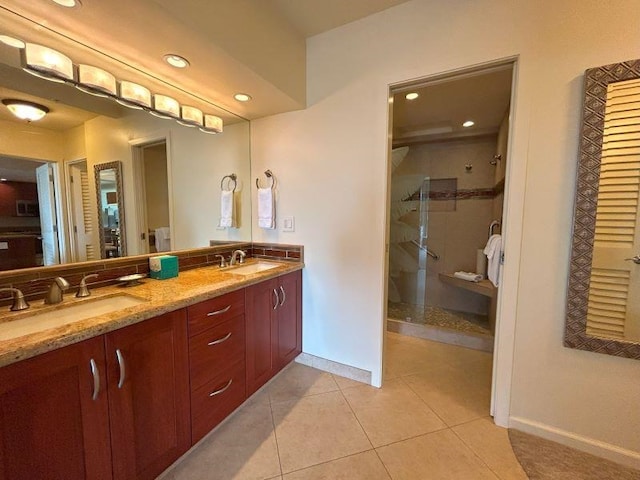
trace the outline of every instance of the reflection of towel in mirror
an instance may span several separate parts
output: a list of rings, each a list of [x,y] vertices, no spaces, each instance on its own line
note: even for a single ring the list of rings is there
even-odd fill
[[[488,260],[487,275],[489,280],[497,287],[499,284],[500,265],[502,248],[502,240],[501,235],[495,234],[490,237],[484,250],[483,251]]]
[[[271,188],[258,188],[258,225],[260,228],[271,229],[275,229],[276,225],[275,208],[275,201],[273,191]]]
[[[169,251],[171,250],[170,235],[170,231],[169,227],[160,227],[155,229],[155,244],[157,252]]]
[[[219,226],[224,228],[235,227],[234,202],[234,192],[230,190],[221,190],[221,206],[220,221]]]

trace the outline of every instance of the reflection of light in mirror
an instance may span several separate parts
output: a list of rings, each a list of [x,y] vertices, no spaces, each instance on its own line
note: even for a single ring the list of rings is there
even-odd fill
[[[108,72],[99,68],[88,65],[80,64],[78,66],[78,83],[77,88],[91,94],[101,96],[116,95],[117,91],[117,85],[115,76]]]
[[[1,42],[9,46],[16,48],[25,48],[25,42],[19,39],[10,36],[4,35],[0,35],[0,42]]]
[[[200,128],[201,131],[205,133],[209,133],[213,134],[218,133],[223,133],[223,122],[222,118],[212,115],[204,115],[204,128]]]
[[[154,107],[156,111],[160,112],[160,114],[166,114],[170,118],[180,118],[180,106],[177,100],[174,99],[174,98],[163,95],[157,94],[154,97]]]
[[[140,109],[151,106],[151,92],[147,88],[135,83],[127,81],[122,81],[120,84],[120,99],[116,99],[119,103],[130,108]]]
[[[27,43],[23,51],[25,65],[24,66],[25,71],[40,77],[57,82],[63,82],[69,80],[74,80],[73,65],[72,60],[61,53],[47,47],[30,43]]]
[[[182,106],[181,110],[182,114],[182,120],[178,120],[178,123],[190,127],[201,127],[203,124],[203,112],[195,107],[187,106]]]

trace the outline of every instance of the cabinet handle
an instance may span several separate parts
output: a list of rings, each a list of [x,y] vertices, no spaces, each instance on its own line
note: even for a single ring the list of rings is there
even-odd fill
[[[92,400],[97,400],[100,390],[100,377],[96,362],[92,357],[90,360],[90,365],[91,373],[93,377],[93,387]]]
[[[220,310],[214,311],[207,313],[207,317],[209,317],[221,314],[227,312],[231,307],[231,305],[228,305],[228,306]]]
[[[282,285],[279,287],[282,293],[282,298],[279,305],[282,306],[283,306],[286,300],[286,294],[284,289]]]
[[[117,387],[120,389],[122,388],[126,377],[126,368],[124,360],[122,353],[120,349],[116,349],[116,355],[119,367],[120,375],[120,376]]]
[[[230,379],[226,386],[209,394],[209,397],[212,397],[222,393],[226,391],[231,385],[233,381],[233,379],[234,378]]]
[[[232,332],[229,332],[227,335],[219,339],[210,342],[206,345],[211,346],[216,345],[222,343],[227,340],[232,336]]]
[[[279,304],[279,297],[278,293],[276,289],[273,289],[273,292],[275,296],[275,302],[273,308],[273,310],[276,310]]]

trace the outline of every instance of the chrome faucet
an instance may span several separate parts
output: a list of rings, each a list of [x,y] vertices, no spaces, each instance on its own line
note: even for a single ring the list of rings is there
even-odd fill
[[[91,274],[84,276],[81,280],[78,290],[75,296],[78,298],[81,298],[90,296],[91,294],[86,283],[86,279],[94,278],[98,277],[98,274]]]
[[[63,298],[63,291],[66,291],[70,286],[68,282],[64,278],[60,277],[55,277],[46,295],[44,300],[45,304],[57,304],[62,302]]]
[[[0,292],[7,291],[11,291],[13,295],[13,303],[11,307],[10,306],[10,311],[19,311],[28,309],[29,305],[25,299],[23,294],[20,290],[16,288],[12,288],[8,287],[9,288],[1,288]]]
[[[227,265],[224,255],[218,254],[214,256],[220,259],[220,261],[219,266],[222,268],[226,267]]]
[[[237,263],[243,264],[247,253],[240,249],[236,250],[232,253],[229,265],[234,265]],[[237,255],[239,256],[239,260],[237,260]]]

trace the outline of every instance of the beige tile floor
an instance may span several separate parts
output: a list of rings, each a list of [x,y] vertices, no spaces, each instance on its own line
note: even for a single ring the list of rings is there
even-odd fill
[[[384,385],[379,389],[295,363],[291,365],[246,403],[231,417],[161,477],[165,480],[206,479],[353,480],[412,479],[481,480],[485,479],[516,480],[527,478],[514,456],[506,430],[495,426],[489,416],[489,401],[492,359],[491,354],[391,333],[387,333]]]

